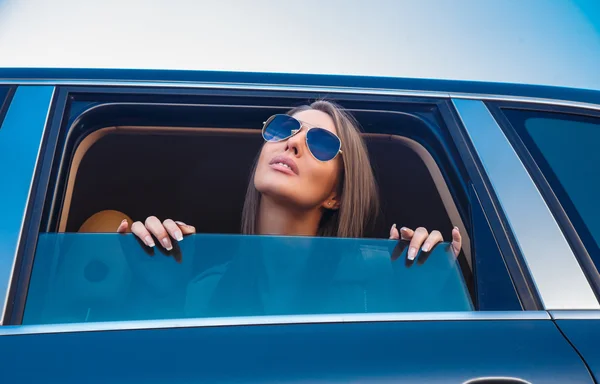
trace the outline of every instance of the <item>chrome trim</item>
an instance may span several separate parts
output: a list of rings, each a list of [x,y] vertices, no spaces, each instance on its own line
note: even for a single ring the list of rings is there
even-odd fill
[[[542,98],[519,96],[509,96],[486,94],[453,93],[449,93],[449,96],[453,99],[476,99],[484,101],[496,101],[509,102],[533,104],[541,104],[565,107],[579,108],[600,111],[600,105],[591,103],[573,101],[567,100]]]
[[[14,217],[3,212],[0,223],[0,324],[4,323],[10,289],[14,273],[17,254],[21,243],[25,217],[31,198],[35,170],[39,160],[44,133],[48,122],[55,87],[41,87],[26,86],[17,88],[6,115],[0,131],[0,171],[6,183],[3,189],[4,194],[0,206],[4,204],[9,205],[19,213]],[[11,146],[22,144],[18,151],[11,151],[4,147]],[[18,156],[10,158],[2,158],[3,153],[14,154],[18,152]],[[45,108],[45,114],[35,113],[37,108]],[[10,177],[18,174],[24,177]],[[3,169],[4,165],[11,169]],[[28,114],[24,119],[23,113]],[[35,145],[35,149],[30,148]]]
[[[337,87],[292,85],[282,85],[263,83],[188,82],[184,81],[127,81],[105,80],[56,80],[28,79],[20,80],[0,78],[0,85],[45,85],[68,86],[108,86],[162,87],[201,89],[216,89],[253,90],[318,92],[352,94],[363,94],[389,96],[422,97],[427,98],[480,99],[478,100],[547,104],[559,106],[588,109],[600,111],[600,105],[598,104],[567,100],[520,96],[509,96],[497,94],[490,94],[459,92],[422,91],[414,90],[402,90],[382,88]]]
[[[541,194],[500,127],[484,103],[479,100],[453,99],[452,101],[489,178],[501,206],[505,214],[543,304],[546,310],[568,309],[600,309],[600,305],[575,256],[566,239]]]
[[[137,87],[166,87],[175,88],[208,89],[248,90],[281,91],[321,92],[332,93],[384,95],[391,96],[405,96],[439,98],[449,98],[448,92],[405,90],[398,90],[382,88],[368,88],[348,87],[338,86],[334,87],[326,86],[309,86],[288,84],[284,85],[264,83],[238,83],[216,82],[197,82],[175,81],[137,81],[73,80],[6,80],[0,79],[0,85],[41,85],[74,86],[116,87],[120,86]]]
[[[493,383],[504,382],[508,384],[532,384],[531,382],[518,378],[513,377],[499,376],[490,376],[488,377],[480,377],[468,380],[462,383],[465,384],[487,384],[491,382]]]
[[[201,327],[280,325],[340,323],[393,322],[422,321],[463,321],[550,320],[549,314],[544,311],[517,311],[513,312],[460,312],[404,313],[351,314],[304,315],[207,318],[154,320],[61,324],[8,326],[0,327],[0,336],[35,334],[129,330],[158,329]]]
[[[600,320],[600,311],[589,310],[591,311],[549,311],[551,317],[556,320]]]

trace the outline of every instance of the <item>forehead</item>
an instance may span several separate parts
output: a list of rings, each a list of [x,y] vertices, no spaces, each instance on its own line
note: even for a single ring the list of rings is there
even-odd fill
[[[324,128],[336,134],[337,133],[333,119],[326,113],[321,111],[315,110],[307,110],[296,113],[292,116],[311,127],[317,127]]]

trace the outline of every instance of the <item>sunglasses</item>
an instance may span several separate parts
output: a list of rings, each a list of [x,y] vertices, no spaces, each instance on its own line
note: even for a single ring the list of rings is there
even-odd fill
[[[341,145],[341,141],[338,136],[326,129],[318,127],[308,127],[306,133],[306,143],[309,150],[313,157],[319,161],[326,162],[335,159],[338,154],[342,154]],[[309,125],[302,122],[288,115],[282,114],[277,114],[270,117],[263,125],[262,134],[265,141],[270,142],[280,142],[286,140],[300,132],[303,126]]]

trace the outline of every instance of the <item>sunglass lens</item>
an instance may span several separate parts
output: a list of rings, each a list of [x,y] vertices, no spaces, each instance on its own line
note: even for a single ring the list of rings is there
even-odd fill
[[[290,137],[293,131],[299,129],[300,125],[298,121],[286,115],[274,115],[271,119],[266,125],[263,131],[263,136],[266,141],[280,141]]]
[[[314,128],[307,131],[307,143],[310,151],[319,161],[328,161],[332,159],[336,156],[340,149],[341,144],[338,137],[328,130],[321,128]]]

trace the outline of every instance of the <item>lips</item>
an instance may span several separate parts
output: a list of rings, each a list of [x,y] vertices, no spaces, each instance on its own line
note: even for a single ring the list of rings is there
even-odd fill
[[[268,163],[273,167],[285,173],[288,173],[298,175],[299,173],[298,167],[296,163],[290,158],[282,155],[277,155]]]

